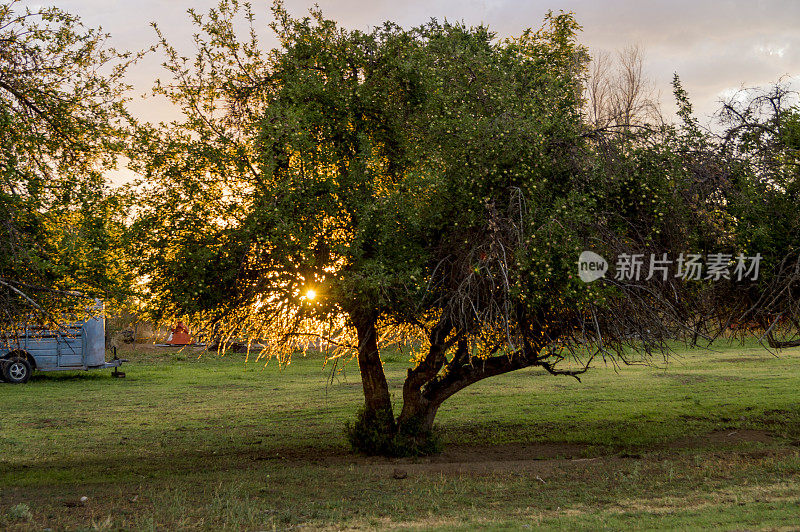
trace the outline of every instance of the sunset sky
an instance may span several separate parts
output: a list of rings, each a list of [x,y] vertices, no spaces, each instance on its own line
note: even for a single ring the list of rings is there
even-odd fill
[[[618,50],[630,44],[638,44],[645,50],[647,70],[656,83],[666,110],[673,109],[669,83],[674,71],[680,75],[699,115],[707,123],[719,100],[742,87],[768,84],[784,77],[797,86],[800,82],[800,1],[691,1],[681,0],[650,2],[627,0],[604,1],[436,0],[390,1],[318,0],[324,13],[347,27],[366,30],[386,20],[409,26],[420,24],[432,17],[454,21],[462,20],[469,25],[487,24],[501,37],[519,34],[526,27],[538,27],[547,9],[573,11],[584,28],[581,41],[592,50]],[[143,49],[154,43],[155,35],[149,23],[156,20],[173,43],[188,53],[192,29],[185,12],[190,6],[202,12],[215,5],[216,1],[94,0],[68,0],[49,3],[81,16],[86,26],[100,26],[112,35],[112,44],[118,48],[132,50]],[[161,74],[159,57],[152,54],[131,71],[131,81],[139,92],[145,92]],[[133,102],[134,112],[142,119],[157,121],[176,117],[165,101],[138,101]],[[267,27],[268,3],[254,1],[265,46],[272,47],[276,42]],[[303,15],[314,2],[287,0],[286,5],[294,15]],[[26,1],[22,5],[37,6],[43,3]]]

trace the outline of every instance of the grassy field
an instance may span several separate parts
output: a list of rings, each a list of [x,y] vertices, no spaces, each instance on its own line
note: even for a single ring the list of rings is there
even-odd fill
[[[482,382],[453,397],[440,411],[438,423],[446,449],[440,456],[422,459],[379,459],[350,454],[342,429],[362,401],[356,364],[333,376],[318,357],[296,357],[287,368],[244,361],[244,355],[213,355],[148,349],[130,354],[126,379],[112,379],[108,372],[40,374],[25,386],[0,385],[0,529],[250,529],[254,530],[379,528],[469,530],[477,526],[495,529],[558,528],[674,528],[793,529],[800,524],[800,350],[788,350],[775,357],[754,346],[717,346],[714,351],[681,351],[667,366],[597,367],[579,382],[530,369]],[[398,399],[406,364],[400,355],[387,357],[386,370]]]

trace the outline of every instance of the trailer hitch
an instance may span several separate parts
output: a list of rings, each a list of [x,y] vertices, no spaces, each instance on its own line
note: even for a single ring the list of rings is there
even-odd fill
[[[112,377],[117,378],[123,378],[126,376],[125,372],[120,372],[119,369],[119,365],[117,365],[111,373]],[[117,349],[115,345],[113,348],[114,356],[113,360],[115,361],[120,360],[117,355]],[[126,361],[128,360],[123,360]]]

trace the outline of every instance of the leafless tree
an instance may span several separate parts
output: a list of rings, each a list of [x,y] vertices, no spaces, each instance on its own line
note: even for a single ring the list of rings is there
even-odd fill
[[[589,67],[586,83],[586,112],[588,120],[595,128],[627,128],[663,122],[659,102],[659,96],[654,82],[645,71],[645,55],[640,45],[630,45],[613,55],[606,51],[600,51],[595,54]]]

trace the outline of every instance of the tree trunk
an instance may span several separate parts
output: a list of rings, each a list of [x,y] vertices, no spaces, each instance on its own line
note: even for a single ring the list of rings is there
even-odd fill
[[[403,406],[398,421],[401,431],[405,429],[414,432],[420,431],[429,432],[432,427],[434,417],[441,402],[432,401],[424,392],[425,388],[436,376],[446,361],[445,352],[445,340],[452,329],[449,320],[445,319],[438,323],[431,333],[430,340],[431,344],[428,353],[417,367],[408,370],[408,374],[403,387]],[[466,349],[466,342],[459,341],[459,350]]]
[[[438,405],[434,407],[433,403],[429,400],[417,389],[409,390],[407,384],[404,388],[404,398],[401,412],[397,419],[398,427],[401,432],[413,433],[430,431],[431,430]]]
[[[421,434],[428,434],[433,428],[433,424],[441,402],[428,400],[422,395],[411,405],[404,401],[402,414],[398,419],[399,431],[411,432]]]
[[[359,345],[358,350],[358,362],[360,371],[365,402],[366,416],[374,416],[381,412],[389,413],[388,419],[392,419],[392,407],[388,387],[378,349],[376,336],[375,321],[373,317],[358,317],[353,320],[357,331]]]

